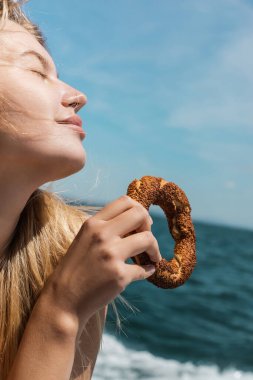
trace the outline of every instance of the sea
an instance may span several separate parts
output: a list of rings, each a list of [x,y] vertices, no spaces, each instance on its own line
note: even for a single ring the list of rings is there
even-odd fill
[[[101,346],[92,379],[97,380],[209,380],[253,380],[253,231],[209,224],[194,222],[197,240],[197,264],[189,280],[183,285],[175,289],[161,289],[145,280],[132,282],[120,295],[132,306],[132,310],[117,298],[115,302],[122,326],[118,328],[114,308],[110,304]],[[152,231],[157,239],[163,257],[170,259],[173,255],[174,243],[168,231],[166,219],[161,215],[152,215],[153,220]]]

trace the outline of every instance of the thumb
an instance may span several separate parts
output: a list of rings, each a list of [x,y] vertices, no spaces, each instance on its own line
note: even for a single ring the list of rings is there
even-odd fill
[[[155,265],[150,264],[148,265],[142,265],[142,267],[144,270],[145,271],[144,275],[145,277],[143,278],[147,278],[149,277],[153,274],[155,273],[156,269]]]

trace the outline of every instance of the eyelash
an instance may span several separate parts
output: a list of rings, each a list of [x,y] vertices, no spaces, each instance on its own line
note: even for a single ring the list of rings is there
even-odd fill
[[[47,75],[46,75],[41,72],[34,70],[31,71],[35,73],[44,79],[48,78],[47,77]]]

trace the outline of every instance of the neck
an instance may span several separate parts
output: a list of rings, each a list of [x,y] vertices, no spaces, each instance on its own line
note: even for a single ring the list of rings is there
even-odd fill
[[[13,173],[9,170],[0,168],[0,218],[0,252],[2,252],[7,246],[11,238],[19,220],[21,214],[28,200],[32,194],[41,184],[31,183],[31,176],[30,178],[23,173]]]

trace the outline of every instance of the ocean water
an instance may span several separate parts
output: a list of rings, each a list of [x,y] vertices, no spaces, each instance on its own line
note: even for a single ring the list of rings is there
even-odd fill
[[[183,286],[171,290],[160,289],[145,280],[131,283],[121,295],[135,308],[135,313],[128,309],[117,300],[116,304],[122,321],[122,330],[117,330],[115,313],[110,305],[104,334],[102,348],[99,353],[93,376],[93,380],[137,380],[141,379],[164,380],[199,380],[234,379],[253,380],[253,231],[198,223],[194,223],[197,237],[197,265],[191,277]],[[164,217],[152,215],[154,222],[152,230],[158,241],[162,255],[168,259],[173,256],[173,241],[169,234]]]

